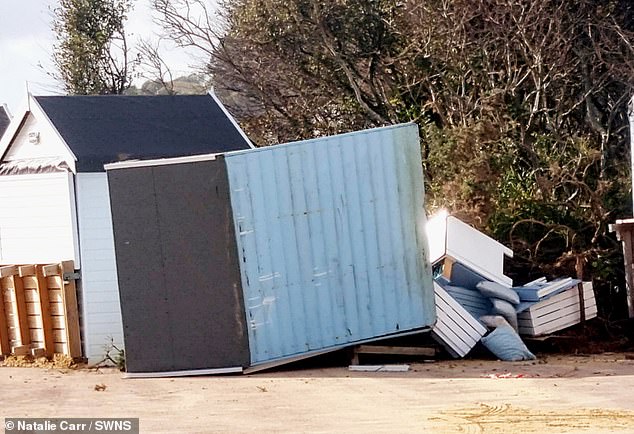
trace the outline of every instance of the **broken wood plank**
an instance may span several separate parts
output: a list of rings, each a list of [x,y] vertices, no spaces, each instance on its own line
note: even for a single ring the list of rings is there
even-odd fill
[[[355,372],[405,372],[409,371],[410,365],[350,365],[348,370]]]
[[[0,355],[9,355],[11,351],[10,344],[9,333],[9,329],[7,320],[7,316],[5,312],[4,292],[8,292],[4,290],[0,290],[4,294],[0,299]]]
[[[14,311],[17,316],[17,320],[14,326],[18,328],[20,344],[28,346],[31,343],[28,324],[28,318],[27,305],[25,299],[24,289],[21,278],[17,275],[8,277],[13,288],[12,293],[14,298],[13,303],[14,307]]]
[[[23,265],[18,267],[19,271],[19,273],[18,273],[20,277],[33,276],[36,274],[36,266],[34,265]]]
[[[39,347],[37,348],[31,348],[31,350],[30,351],[32,356],[36,358],[45,356],[46,352],[44,348]]]
[[[19,273],[18,268],[17,266],[3,266],[1,267],[0,268],[0,278],[3,278],[13,276],[18,274]]]
[[[597,313],[596,301],[591,282],[583,282],[582,286],[583,296],[581,297],[578,289],[573,287],[551,298],[535,304],[518,315],[519,331],[521,335],[536,336],[558,331],[576,324],[580,323],[583,318],[588,319],[596,317]],[[583,304],[579,301],[583,299]]]
[[[12,354],[18,356],[28,355],[30,353],[30,349],[29,345],[22,345],[20,346],[14,346],[12,349]]]
[[[377,354],[400,355],[423,356],[432,357],[436,355],[436,349],[428,347],[407,347],[389,346],[361,345],[354,349],[356,353],[363,354]]]
[[[45,277],[56,276],[58,276],[62,274],[61,268],[61,264],[57,263],[58,264],[54,264],[46,265],[42,266],[42,272]]]
[[[556,332],[580,323],[580,314],[578,312],[569,316],[560,318],[555,321],[536,327],[526,327],[520,326],[519,329],[520,334],[531,336],[539,336]],[[591,319],[597,316],[596,306],[586,308],[586,318]]]
[[[42,328],[44,337],[44,347],[46,352],[46,356],[51,357],[54,352],[54,340],[52,323],[51,318],[51,308],[50,304],[47,284],[45,276],[43,275],[42,266],[36,266],[36,275],[38,287],[38,293],[40,301],[39,306],[43,324]]]
[[[442,276],[445,278],[449,281],[451,281],[451,277],[453,266],[455,262],[452,258],[446,257],[445,258],[443,263]]]
[[[77,298],[76,285],[74,280],[62,281],[63,290],[61,291],[64,308],[65,328],[67,335],[66,341],[68,346],[69,355],[74,358],[82,356],[81,341],[80,327],[78,305]],[[63,261],[61,267],[64,274],[74,272],[74,265],[73,261]]]

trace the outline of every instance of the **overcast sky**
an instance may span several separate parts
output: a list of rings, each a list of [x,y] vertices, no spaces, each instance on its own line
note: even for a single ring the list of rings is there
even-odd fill
[[[27,85],[32,94],[39,95],[64,94],[61,86],[46,73],[54,71],[51,60],[54,35],[51,29],[52,11],[58,0],[0,0],[0,105],[5,102],[13,114],[18,109],[25,97]],[[150,38],[158,32],[152,21],[148,0],[137,0],[125,26],[131,42],[135,42],[139,37]],[[188,66],[196,62],[180,49],[164,50],[164,57],[178,76],[192,71]]]

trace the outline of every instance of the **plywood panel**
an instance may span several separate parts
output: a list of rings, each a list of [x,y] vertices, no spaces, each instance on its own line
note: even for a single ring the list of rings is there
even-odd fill
[[[242,311],[240,283],[225,166],[220,160],[193,164],[108,171],[115,239],[117,264],[126,350],[126,367],[129,372],[153,372],[249,365],[245,317]]]
[[[465,309],[455,300],[438,284],[434,282],[434,287],[436,304],[438,319],[432,330],[432,336],[440,343],[455,357],[463,357],[471,350],[486,332],[486,329]]]

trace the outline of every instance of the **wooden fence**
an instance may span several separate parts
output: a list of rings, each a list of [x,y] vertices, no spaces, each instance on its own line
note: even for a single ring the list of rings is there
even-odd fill
[[[0,267],[0,332],[0,354],[4,356],[9,355],[27,355],[51,357],[55,354],[62,354],[77,358],[82,356],[78,307],[75,280],[73,280],[74,266],[72,260],[48,265],[21,265]],[[65,280],[65,274],[69,279]]]

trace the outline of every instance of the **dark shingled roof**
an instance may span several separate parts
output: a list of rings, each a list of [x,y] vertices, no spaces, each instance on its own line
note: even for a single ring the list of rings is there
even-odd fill
[[[250,148],[248,142],[210,95],[155,96],[39,96],[35,98],[77,158],[77,170],[81,172],[103,171],[103,164],[123,160],[161,158],[225,152]]]
[[[8,127],[11,119],[10,118],[4,107],[0,106],[0,139]]]

